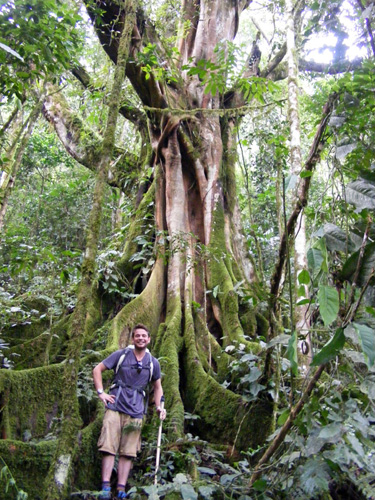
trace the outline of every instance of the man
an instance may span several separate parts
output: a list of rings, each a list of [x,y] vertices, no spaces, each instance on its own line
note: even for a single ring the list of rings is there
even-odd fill
[[[118,470],[117,499],[122,499],[126,498],[125,488],[133,460],[140,448],[140,436],[143,416],[147,410],[146,394],[149,383],[153,384],[155,405],[161,420],[165,419],[166,413],[160,406],[163,393],[161,382],[160,364],[148,351],[147,346],[150,342],[150,334],[147,328],[141,324],[137,324],[131,332],[133,346],[116,351],[96,366],[93,370],[93,380],[99,397],[106,407],[101,434],[98,443],[99,450],[103,453],[102,464],[102,484],[101,499],[111,499],[110,481],[116,454],[119,453]],[[108,395],[103,389],[102,372],[110,369],[115,369],[115,378]]]

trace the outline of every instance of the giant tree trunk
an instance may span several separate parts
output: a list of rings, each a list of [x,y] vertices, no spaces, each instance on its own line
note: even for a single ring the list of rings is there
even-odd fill
[[[259,426],[254,433],[247,433],[258,422],[267,422],[272,411],[268,401],[260,398],[258,404],[246,405],[240,396],[219,385],[228,375],[229,356],[222,352],[226,347],[240,342],[251,348],[244,335],[255,335],[256,323],[255,312],[245,308],[247,323],[243,328],[240,319],[239,299],[234,287],[242,281],[248,289],[255,274],[244,247],[239,210],[237,205],[234,169],[236,160],[235,117],[222,110],[222,96],[206,94],[198,76],[189,76],[186,71],[181,71],[181,79],[173,86],[157,80],[153,74],[148,78],[137,63],[141,34],[134,25],[133,34],[132,62],[127,67],[127,75],[145,107],[149,120],[150,141],[153,149],[152,163],[157,171],[155,203],[157,231],[164,234],[168,242],[164,262],[159,257],[144,292],[120,312],[114,321],[109,346],[115,348],[122,328],[131,326],[137,320],[150,325],[156,335],[154,353],[164,359],[166,405],[171,416],[173,436],[181,436],[184,426],[184,410],[201,415],[200,426],[207,437],[231,441],[238,430],[237,445],[253,446],[264,440],[270,429],[267,425]],[[183,3],[183,22],[189,20],[192,29],[178,44],[181,56],[179,66],[203,59],[215,62],[217,44],[234,38],[238,25],[238,14],[250,3],[246,1],[235,3],[217,0]],[[103,46],[113,60],[117,60],[116,47],[100,20],[97,32]],[[114,2],[99,3],[104,10],[103,21],[113,28],[118,13]],[[95,23],[98,19],[88,3],[88,9]],[[128,340],[125,334],[119,341],[124,345]]]

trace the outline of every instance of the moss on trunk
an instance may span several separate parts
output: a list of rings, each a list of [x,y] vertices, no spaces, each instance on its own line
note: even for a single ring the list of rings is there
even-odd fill
[[[185,293],[185,317],[184,340],[186,355],[184,359],[185,364],[186,406],[189,411],[200,416],[197,426],[204,434],[206,438],[221,442],[230,442],[241,448],[255,447],[264,442],[270,431],[272,423],[273,407],[270,401],[264,400],[259,400],[255,403],[245,403],[240,396],[226,389],[204,370],[199,358],[196,345],[195,328],[191,306]],[[248,433],[251,427],[252,432]]]
[[[45,441],[38,443],[26,443],[15,440],[4,440],[0,442],[0,454],[13,476],[18,489],[27,492],[30,499],[39,499],[42,493],[42,487],[43,481],[48,471],[50,463],[54,453],[56,445],[56,440]],[[0,484],[1,498],[4,500],[13,500],[18,496],[15,488],[10,487],[7,493],[5,488],[6,482],[4,479],[0,479]]]

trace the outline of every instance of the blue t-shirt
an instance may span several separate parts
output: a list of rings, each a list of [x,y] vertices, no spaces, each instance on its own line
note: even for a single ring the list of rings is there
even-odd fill
[[[142,418],[144,413],[145,405],[145,399],[141,390],[134,389],[148,386],[150,378],[150,363],[152,358],[153,366],[153,371],[151,383],[161,378],[160,363],[148,352],[146,352],[141,362],[138,364],[133,350],[129,349],[115,378],[126,384],[126,387],[120,386],[114,388],[110,390],[110,394],[116,396],[115,403],[106,405],[109,409],[128,414],[133,418]],[[124,352],[124,348],[113,353],[102,362],[109,369],[115,369],[120,358]]]

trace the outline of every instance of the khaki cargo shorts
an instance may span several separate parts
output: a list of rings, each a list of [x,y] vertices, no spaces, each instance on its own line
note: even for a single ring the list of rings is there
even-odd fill
[[[98,443],[99,451],[114,455],[118,454],[122,456],[136,457],[141,447],[141,429],[143,420],[138,418],[133,418],[126,414],[107,409],[104,416],[102,428]]]

